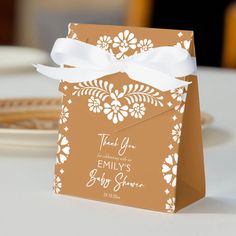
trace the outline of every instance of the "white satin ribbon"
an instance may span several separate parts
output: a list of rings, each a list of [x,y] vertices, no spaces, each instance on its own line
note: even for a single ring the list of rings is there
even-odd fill
[[[51,55],[52,60],[62,67],[51,67],[38,64],[35,66],[37,71],[53,79],[60,80],[64,80],[73,83],[90,81],[112,74],[119,72],[125,72],[131,79],[154,87],[162,91],[167,91],[190,84],[190,82],[174,78],[177,77],[182,77],[196,73],[196,63],[195,58],[191,57],[187,50],[178,47],[170,46],[165,46],[153,48],[148,51],[130,56],[124,59],[118,60],[110,53],[98,47],[78,40],[66,38],[58,38],[55,43],[52,50]],[[63,65],[73,66],[73,68],[62,68]]]

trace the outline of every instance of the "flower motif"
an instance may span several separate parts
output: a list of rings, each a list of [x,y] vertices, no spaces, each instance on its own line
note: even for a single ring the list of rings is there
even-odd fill
[[[175,200],[176,202],[175,197],[171,197],[173,198],[169,198],[166,203],[165,206],[165,210],[166,208],[167,212],[172,213],[174,213],[175,209]]]
[[[178,42],[174,45],[175,47],[184,48],[187,50],[190,48],[191,40],[183,40],[185,41]]]
[[[144,116],[146,108],[145,109],[144,103],[138,104],[139,103],[134,103],[133,106],[133,108],[130,108],[129,111],[131,116],[135,118],[142,118]]]
[[[180,48],[182,48],[181,44],[182,43],[178,42],[173,46]]]
[[[184,40],[184,48],[187,50],[190,48],[191,40]]]
[[[65,123],[67,120],[69,116],[68,108],[66,106],[62,105],[61,114],[60,115],[59,124]]]
[[[70,148],[69,143],[66,137],[59,133],[58,138],[58,143],[57,156],[56,163],[58,164],[62,164],[66,161],[70,151]]]
[[[177,107],[176,105],[174,109],[182,114],[184,112],[185,108],[185,103],[181,103],[177,105]]]
[[[57,194],[61,191],[62,185],[61,178],[59,176],[55,176],[54,179],[54,190],[56,194],[57,192]]]
[[[109,46],[110,43],[112,43],[112,40],[110,36],[104,35],[105,36],[100,36],[98,41],[97,42],[97,46],[105,50],[107,50]]]
[[[117,35],[119,36],[114,37],[114,41],[113,46],[114,48],[119,47],[119,50],[123,53],[125,53],[129,48],[134,49],[136,48],[136,44],[137,40],[138,39],[134,38],[134,34],[129,32],[129,30],[125,30],[124,32],[121,32]]]
[[[98,98],[94,98],[94,96],[91,96],[88,100],[88,104],[89,110],[95,113],[99,113],[103,108],[100,104],[100,100]]]
[[[175,110],[180,111],[178,112],[183,113],[185,108],[185,104],[187,95],[187,91],[188,87],[186,86],[187,87],[178,88],[174,90],[171,90],[172,95],[171,95],[173,99],[176,99],[179,103],[179,104],[175,106]]]
[[[138,44],[137,45],[138,49],[139,47],[141,52],[147,51],[151,48],[153,48],[153,44],[151,40],[149,39],[143,39],[145,40],[140,40]]]
[[[179,102],[185,101],[186,100],[186,96],[185,89],[184,87],[181,87],[170,91],[171,93],[172,98],[178,101]]]
[[[176,185],[176,177],[177,171],[178,155],[179,154],[175,153],[171,155],[168,155],[165,159],[164,164],[162,166],[162,172],[164,176],[165,181],[173,187],[177,186]]]
[[[146,39],[140,40],[138,43],[137,39],[133,33],[128,30],[124,30],[123,32],[119,32],[117,36],[115,36],[112,40],[111,36],[106,35],[102,36],[101,35],[97,41],[97,46],[103,49],[108,51],[118,59],[123,59],[127,57],[126,53],[129,49],[133,49],[139,48],[139,51],[142,52],[146,51],[153,47],[153,43],[150,39]],[[117,52],[113,52],[113,48],[114,49],[117,48],[120,50]],[[136,51],[133,51],[133,55],[138,53],[138,50],[134,50]]]
[[[123,97],[124,96],[124,92],[118,93],[120,92],[116,89],[115,91],[110,94],[111,98],[114,100],[118,100],[118,99]]]
[[[114,100],[110,103],[112,104],[105,103],[104,106],[104,112],[107,116],[108,119],[113,121],[114,124],[116,124],[120,121],[121,122],[125,119],[123,118],[128,116],[128,111],[127,113],[128,107],[127,105],[121,106],[121,104],[118,100]]]
[[[172,137],[175,142],[180,143],[181,132],[182,124],[183,123],[178,123],[180,124],[176,124],[172,130]]]

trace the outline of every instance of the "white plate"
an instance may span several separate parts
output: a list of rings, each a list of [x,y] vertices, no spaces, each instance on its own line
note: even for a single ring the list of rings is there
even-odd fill
[[[61,105],[61,102],[59,98],[16,98],[14,99],[6,99],[0,100],[0,108],[1,106],[0,115],[0,145],[22,146],[43,147],[56,147],[56,141],[58,122],[59,113]]]
[[[48,53],[45,52],[41,50],[33,48],[22,47],[14,46],[0,46],[0,71],[3,72],[5,71],[10,72],[14,69],[15,70],[28,68],[32,68],[32,64],[39,63],[44,63],[48,62],[49,58]]]
[[[31,98],[45,98],[60,99],[61,94],[58,90],[58,81],[46,78],[35,71],[23,73],[6,73],[8,74],[1,73],[2,70],[0,69],[0,100],[14,99]],[[2,152],[4,144],[8,148],[20,147],[20,146],[29,148],[30,146],[34,146],[43,149],[43,147],[56,147],[57,137],[57,130],[45,130],[5,128],[0,128],[0,152]],[[5,69],[7,65],[9,65],[8,69],[18,66],[20,69],[23,65],[32,67],[30,63],[44,63],[43,61],[46,55],[45,53],[42,53],[40,57],[38,53],[37,54],[38,56],[27,57],[24,53],[27,52],[27,56],[31,51],[34,55],[35,50],[28,49],[26,50],[22,50],[16,47],[11,53],[17,57],[17,63],[13,63],[5,62]],[[26,63],[26,59],[20,66],[19,58],[25,58],[28,57],[28,58]],[[3,112],[3,107],[1,107],[0,112]],[[1,61],[0,68],[3,67]],[[2,57],[1,52],[0,57]],[[29,60],[30,64],[28,66]]]

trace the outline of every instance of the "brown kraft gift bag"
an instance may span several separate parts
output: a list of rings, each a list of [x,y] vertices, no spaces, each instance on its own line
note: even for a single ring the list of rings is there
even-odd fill
[[[196,75],[188,75],[177,79],[191,82],[189,85],[166,91],[162,91],[146,84],[132,80],[127,74],[121,72],[110,74],[91,81],[73,83],[64,81],[62,76],[59,89],[63,94],[62,107],[59,122],[58,149],[55,170],[54,189],[56,193],[75,196],[118,204],[148,209],[157,211],[173,213],[205,196],[205,183],[198,88]],[[119,60],[162,46],[173,46],[187,50],[191,56],[195,57],[193,31],[144,28],[120,26],[73,24],[69,24],[68,38],[94,45],[107,51]],[[96,57],[92,58],[97,63],[102,62],[102,58]],[[148,79],[148,75],[143,80]]]

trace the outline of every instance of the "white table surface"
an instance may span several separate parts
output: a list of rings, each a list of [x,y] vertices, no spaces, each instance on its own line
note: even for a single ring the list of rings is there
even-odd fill
[[[129,235],[141,236],[188,235],[236,235],[236,114],[236,71],[211,68],[199,68],[199,75],[200,92],[201,100],[201,109],[208,112],[214,116],[214,123],[203,131],[205,154],[205,163],[207,190],[207,197],[188,207],[174,215],[127,207],[66,196],[55,195],[52,191],[55,156],[55,149],[31,149],[16,149],[12,147],[0,147],[0,236],[47,236],[51,235],[64,236],[110,235],[114,236]],[[0,75],[0,98],[9,97],[14,92],[16,96],[23,96],[37,95],[53,96],[58,95],[56,82],[51,80],[43,79],[35,73],[29,73],[18,75]],[[21,87],[15,85],[15,80],[22,80]]]

